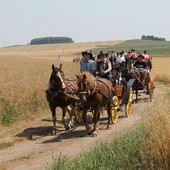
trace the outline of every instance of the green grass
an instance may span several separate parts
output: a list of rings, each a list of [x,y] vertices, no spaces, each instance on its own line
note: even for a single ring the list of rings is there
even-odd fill
[[[126,52],[127,52],[132,49],[135,49],[141,52],[143,52],[145,49],[148,53],[148,54],[156,56],[170,56],[170,41],[160,41],[142,40],[128,40],[120,44],[117,44],[113,46],[106,47],[93,49],[94,54],[99,54],[99,53],[102,49],[105,52],[111,51],[120,52],[123,50]]]
[[[18,104],[13,101],[11,102],[8,100],[4,98],[0,98],[0,106],[1,110],[0,111],[0,125],[6,126],[10,126],[22,119],[27,119],[30,117],[32,117],[32,114],[39,114],[45,112],[43,111],[49,108],[49,107],[47,102],[45,98],[41,99],[43,98],[39,99],[37,96],[37,94],[35,91],[35,93],[29,96],[27,100],[23,101],[23,103],[18,105]]]
[[[0,143],[0,150],[5,149],[14,145],[14,142],[2,142],[4,143]]]
[[[124,135],[120,138],[116,140],[111,144],[101,145],[97,147],[92,151],[79,157],[78,159],[74,161],[70,161],[65,157],[60,155],[56,160],[57,162],[49,169],[58,170],[78,170],[76,169],[83,170],[92,170],[96,169],[101,170],[128,169],[140,169],[142,168],[141,163],[142,156],[141,151],[142,144],[144,140],[148,133],[146,128],[145,127],[141,127],[129,133]]]
[[[170,108],[165,108],[163,111],[161,108],[155,110],[154,114],[148,115],[147,119],[144,119],[143,123],[139,124],[137,127],[125,134],[115,140],[110,144],[103,144],[98,146],[89,153],[82,153],[77,159],[71,160],[68,157],[60,155],[54,160],[54,164],[47,169],[58,170],[87,170],[85,169],[91,170],[95,169],[100,170],[115,170],[119,169],[124,170],[134,170],[138,169],[140,170],[144,169],[151,170],[163,170],[170,169],[170,133],[169,129],[170,125],[170,115],[169,117]],[[170,98],[169,87],[164,87],[169,91],[165,97],[166,101],[163,102],[164,103],[166,102],[165,107],[170,102]]]
[[[92,170],[96,169],[99,170],[112,170],[123,169],[121,170],[128,169],[134,170],[139,169],[152,169],[153,167],[152,160],[151,162],[149,158],[150,154],[146,159],[144,155],[145,154],[143,149],[145,145],[145,139],[150,135],[149,131],[145,126],[141,126],[141,127],[134,130],[124,135],[120,138],[114,141],[110,144],[103,144],[97,147],[92,151],[89,153],[82,155],[76,160],[72,161],[70,160],[66,157],[60,155],[55,161],[57,161],[48,169],[57,170],[87,170],[85,169]],[[157,169],[162,168],[162,165],[155,163],[154,166]]]
[[[0,113],[0,124],[4,125],[5,126],[9,126],[19,120],[22,114],[22,112],[15,106],[13,105],[15,104],[12,104],[7,100],[3,98],[1,98],[0,103],[0,104],[2,108],[1,112]]]

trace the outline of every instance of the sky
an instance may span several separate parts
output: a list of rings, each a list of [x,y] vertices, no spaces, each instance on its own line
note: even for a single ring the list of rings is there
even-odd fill
[[[0,0],[0,47],[16,45],[25,45],[35,38],[54,36],[54,37],[63,36],[72,38],[74,42],[85,42],[104,41],[117,40],[140,39],[142,35],[152,35],[170,40],[170,0]]]

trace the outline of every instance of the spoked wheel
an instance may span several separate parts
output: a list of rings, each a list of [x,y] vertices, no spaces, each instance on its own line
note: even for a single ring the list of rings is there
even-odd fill
[[[112,105],[113,103],[112,112],[112,123],[115,124],[117,122],[119,114],[118,110],[119,108],[119,100],[117,96],[114,96],[112,99]]]
[[[74,113],[76,122],[78,123],[82,123],[83,121],[83,112],[78,104],[76,107],[75,105]]]
[[[125,113],[126,117],[129,117],[132,112],[132,108],[133,96],[133,91],[132,86],[129,91],[129,97],[128,102],[125,106]]]

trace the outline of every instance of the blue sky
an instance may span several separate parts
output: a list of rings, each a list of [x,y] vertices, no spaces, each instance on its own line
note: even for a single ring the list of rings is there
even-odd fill
[[[170,40],[170,0],[0,0],[0,47],[14,45],[28,44],[33,38],[52,36],[67,36],[72,38],[76,42],[85,42],[100,41],[115,40],[138,39],[143,35],[152,35]]]

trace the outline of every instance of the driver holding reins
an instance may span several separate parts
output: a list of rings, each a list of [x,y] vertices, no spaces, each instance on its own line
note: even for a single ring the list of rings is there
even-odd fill
[[[143,77],[142,75],[142,81],[144,84],[144,81],[146,77],[147,74],[149,74],[148,68],[145,62],[143,61],[144,57],[141,53],[138,57],[138,59],[135,63],[134,66],[141,74],[142,72]]]
[[[108,54],[105,54],[101,51],[99,55],[98,54],[98,59],[96,63],[96,76],[100,76],[99,77],[108,79],[108,80],[112,81],[112,77],[111,72],[112,68],[111,63],[108,58],[107,55]]]

